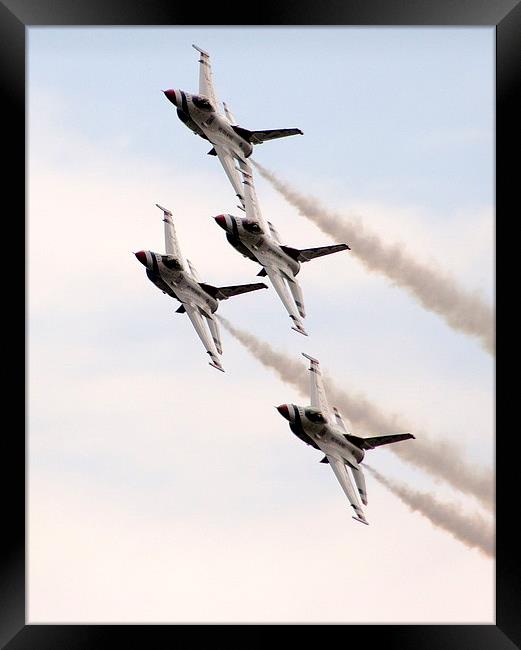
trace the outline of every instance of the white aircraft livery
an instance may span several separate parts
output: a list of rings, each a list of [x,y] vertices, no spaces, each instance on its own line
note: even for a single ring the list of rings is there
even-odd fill
[[[189,260],[184,260],[177,240],[171,212],[156,203],[163,213],[166,254],[160,254],[149,251],[141,251],[134,253],[139,262],[145,266],[148,278],[164,293],[178,300],[182,304],[175,312],[187,314],[211,359],[210,365],[224,372],[219,357],[222,353],[220,334],[217,321],[213,315],[218,307],[218,301],[227,299],[232,296],[268,287],[264,283],[260,283],[221,287],[217,287],[201,282],[194,267]],[[205,327],[205,321],[209,328]]]
[[[168,100],[176,106],[179,119],[196,134],[210,142],[214,147],[207,153],[218,157],[239,199],[244,206],[241,184],[235,168],[235,159],[241,166],[253,151],[253,145],[277,138],[303,133],[298,128],[251,131],[238,126],[234,117],[225,103],[220,106],[214,88],[209,54],[195,45],[192,45],[200,54],[199,94],[192,94],[181,90],[171,89],[163,91]]]
[[[347,243],[300,250],[281,244],[279,235],[272,223],[266,221],[260,211],[253,182],[253,173],[250,165],[247,163],[237,170],[243,177],[245,208],[246,218],[240,218],[227,214],[220,215],[214,218],[218,225],[225,230],[228,242],[243,255],[262,266],[259,276],[268,276],[293,322],[292,329],[307,336],[302,320],[305,316],[305,311],[303,293],[296,279],[302,263],[318,257],[349,249]]]
[[[311,405],[307,407],[298,406],[293,404],[282,404],[276,408],[283,417],[289,421],[292,432],[307,444],[321,451],[325,454],[320,463],[329,463],[355,512],[354,519],[368,525],[362,509],[362,504],[367,505],[365,478],[360,464],[364,457],[366,451],[382,445],[416,438],[410,433],[400,433],[368,437],[361,437],[349,433],[337,408],[331,409],[328,403],[318,361],[307,354],[303,354],[309,361]]]

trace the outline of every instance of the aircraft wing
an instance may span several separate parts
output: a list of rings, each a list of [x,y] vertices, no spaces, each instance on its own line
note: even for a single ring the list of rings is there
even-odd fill
[[[210,57],[208,53],[194,44],[193,47],[200,53],[199,64],[200,62],[199,77],[199,94],[208,98],[218,112],[222,112],[219,105],[213,83],[212,69],[211,68]]]
[[[280,236],[279,236],[278,232],[275,227],[271,222],[267,222],[272,236],[275,241],[279,244],[281,244]]]
[[[367,506],[367,492],[364,474],[360,465],[357,467],[351,466],[351,470],[353,474],[353,477],[363,504]]]
[[[197,307],[189,303],[183,303],[187,314],[191,321],[208,354],[210,355],[211,360],[210,365],[224,372],[224,370],[220,362],[217,351],[203,320],[203,318]]]
[[[279,271],[271,266],[266,266],[264,267],[271,282],[275,290],[279,296],[294,324],[293,330],[294,329],[298,332],[307,336],[306,332],[299,314],[290,296],[289,292],[282,275]],[[258,260],[262,263],[262,257]]]
[[[177,238],[171,212],[158,204],[156,205],[163,213],[165,244],[165,254],[174,256],[180,263],[183,268],[185,268],[184,260]]]
[[[225,148],[218,146],[214,146],[216,154],[235,192],[241,203],[243,209],[245,209],[245,202],[243,186],[239,173],[235,165],[235,159]]]
[[[187,259],[186,261],[188,265],[191,274],[195,281],[199,283],[200,279],[197,271],[195,267],[191,262],[191,261]]]
[[[251,284],[239,285],[220,287],[218,289],[218,297],[220,300],[227,299],[233,296],[239,295],[245,293],[254,291],[265,288],[269,288],[263,283],[255,283]]]
[[[336,424],[347,433],[347,428],[342,417],[337,408],[338,407],[333,406],[333,411],[335,418]]]
[[[331,422],[331,410],[327,398],[323,382],[319,361],[304,353],[301,354],[310,361],[310,366],[309,370],[310,374],[310,392],[311,406],[320,410],[329,422]]]
[[[353,485],[347,468],[342,459],[326,453],[326,456],[332,469],[342,488],[350,502],[356,514],[353,518],[358,521],[367,525],[369,524],[365,518],[359,499],[357,491]]]
[[[225,114],[229,122],[233,125],[237,125],[237,122],[235,117],[225,102],[223,100],[222,104],[223,104]]]
[[[265,233],[273,233],[272,229],[262,215],[258,201],[253,180],[253,171],[251,166],[247,163],[240,163],[240,169],[243,179],[246,217],[257,222],[261,227]]]

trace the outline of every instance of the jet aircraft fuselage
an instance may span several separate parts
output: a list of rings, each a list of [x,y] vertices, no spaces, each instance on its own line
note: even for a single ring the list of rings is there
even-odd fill
[[[177,107],[177,115],[184,124],[195,133],[215,145],[223,147],[238,159],[248,158],[253,153],[253,145],[247,141],[241,133],[240,127],[234,127],[226,116],[219,113],[209,99],[200,95],[196,95],[180,90],[169,89],[164,92],[165,96]]]
[[[340,428],[328,423],[321,411],[312,407],[305,407],[292,404],[284,404],[276,408],[280,414],[289,421],[290,428],[294,434],[309,445],[321,450],[326,454],[338,455],[352,467],[356,467],[364,459],[365,451],[348,440],[348,434]]]
[[[204,290],[194,278],[182,268],[179,262],[174,256],[155,253],[151,251],[140,251],[135,254],[137,258],[147,269],[147,277],[164,293],[176,299],[182,303],[193,303],[202,311],[208,314],[214,313],[218,306],[218,301]]]
[[[292,277],[296,276],[300,270],[300,263],[288,255],[269,232],[265,232],[259,223],[251,219],[235,217],[227,214],[215,217],[216,223],[226,231],[228,242],[242,254],[246,257],[264,266],[274,265],[286,275]]]

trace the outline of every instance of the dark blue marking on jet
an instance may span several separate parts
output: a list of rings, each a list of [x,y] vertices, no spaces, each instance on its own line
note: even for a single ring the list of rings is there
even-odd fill
[[[295,420],[290,422],[290,428],[294,434],[307,444],[317,449],[320,449],[316,443],[305,433],[302,423],[300,414],[297,408],[293,405],[294,410],[295,414]]]

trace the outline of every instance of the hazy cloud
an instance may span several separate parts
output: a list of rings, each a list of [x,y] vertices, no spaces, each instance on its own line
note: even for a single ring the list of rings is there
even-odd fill
[[[388,488],[396,495],[413,511],[419,512],[426,517],[437,527],[448,532],[467,546],[477,548],[488,556],[494,556],[494,535],[492,527],[483,517],[476,513],[470,516],[464,514],[453,504],[442,503],[429,494],[412,489],[394,480],[384,476],[374,468],[364,463],[364,467],[368,469],[378,481]]]

